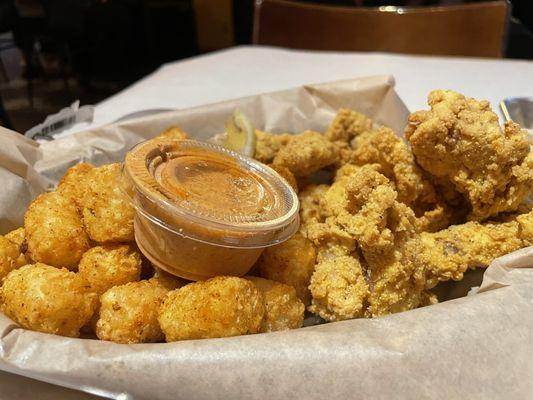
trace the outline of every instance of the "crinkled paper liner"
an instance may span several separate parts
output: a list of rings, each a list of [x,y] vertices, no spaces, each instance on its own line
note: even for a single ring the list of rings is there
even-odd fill
[[[165,344],[122,345],[87,339],[74,339],[23,330],[0,313],[0,370],[112,398],[159,399],[415,399],[419,398],[450,399],[529,398],[533,392],[533,253],[532,247],[496,259],[486,271],[480,289],[474,288],[469,295],[432,306],[375,319],[361,319],[313,326],[291,331],[218,339],[187,341]],[[227,117],[236,107],[248,115],[258,128],[275,132],[297,132],[307,129],[323,131],[339,107],[348,107],[364,113],[401,134],[408,111],[395,92],[392,77],[379,76],[309,86],[137,119],[88,131],[39,145],[5,129],[0,130],[0,231],[4,233],[21,225],[25,208],[37,194],[53,186],[68,167],[82,160],[100,164],[121,160],[128,149],[141,140],[151,137],[174,123],[200,139],[206,139],[221,131]]]

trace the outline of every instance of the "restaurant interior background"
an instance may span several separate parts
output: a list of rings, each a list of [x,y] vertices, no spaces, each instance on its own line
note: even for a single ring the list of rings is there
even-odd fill
[[[41,122],[49,114],[54,113],[78,99],[84,104],[95,104],[158,68],[161,64],[234,46],[254,43],[254,0],[0,0],[0,124],[22,132]],[[506,21],[501,57],[533,59],[533,14],[531,0],[512,0],[512,10]],[[376,0],[313,0],[312,3],[322,3],[334,14],[353,7],[381,13],[397,12],[397,7],[453,7],[473,1],[443,0],[380,1]],[[320,36],[335,35],[335,24],[326,30],[319,30],[304,21],[291,29],[300,30],[311,42]],[[373,50],[372,40],[365,37],[363,23],[352,23],[350,34],[358,38],[357,43],[366,43],[365,48],[352,50]],[[494,29],[489,19],[486,24],[479,13],[478,29]],[[326,40],[327,50],[344,50],[342,46]],[[385,37],[393,37],[396,26],[390,24],[390,32],[385,31]],[[272,30],[283,32],[283,26],[270,26]],[[303,11],[308,3],[300,1]],[[434,54],[442,53],[437,46]],[[465,37],[471,34],[465,29]],[[480,49],[487,44],[479,43]],[[293,47],[302,47],[297,42]],[[320,18],[321,10],[315,17]]]

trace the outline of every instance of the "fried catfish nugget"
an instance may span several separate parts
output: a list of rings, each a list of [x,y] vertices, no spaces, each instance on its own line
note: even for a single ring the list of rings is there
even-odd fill
[[[252,282],[242,278],[220,276],[205,281],[192,283],[171,292],[166,296],[159,312],[159,322],[168,342],[181,340],[223,337],[259,333],[265,312],[263,296]]]
[[[295,177],[303,177],[335,163],[338,158],[338,153],[336,147],[323,135],[317,132],[311,131],[306,131],[298,135],[294,135],[288,144],[280,148],[273,161],[274,165],[284,166],[290,170]]]
[[[425,285],[423,269],[418,267],[412,260],[419,238],[416,217],[411,209],[397,200],[397,194],[387,178],[378,172],[373,165],[365,165],[355,170],[351,179],[342,179],[333,184],[324,199],[324,210],[329,216],[326,221],[356,241],[362,255],[360,260],[368,277],[370,292],[368,298],[369,314],[374,316],[403,311],[418,307]]]
[[[251,276],[245,277],[252,282],[263,295],[265,312],[260,328],[260,332],[268,332],[292,329],[300,328],[303,324],[305,307],[301,300],[297,297],[294,287],[270,280]]]
[[[26,235],[27,253],[32,260],[61,268],[75,269],[84,252],[88,250],[90,246],[88,237],[85,231],[75,203],[69,198],[63,196],[58,192],[48,192],[40,195],[31,203],[24,216],[24,227]]]
[[[456,225],[435,233],[421,233],[421,246],[415,256],[416,262],[425,268],[428,278],[426,286],[432,289],[439,281],[454,280],[462,280],[465,270],[486,267],[496,258],[532,244],[533,240],[533,231],[531,227],[533,223],[533,212],[515,217],[507,222],[491,222],[481,223],[472,221],[462,225]]]
[[[176,126],[173,126],[168,128],[155,137],[159,138],[163,138],[179,140],[184,140],[188,139],[188,134],[180,128]]]
[[[70,198],[78,205],[84,195],[86,186],[86,181],[88,174],[94,167],[94,166],[88,163],[80,163],[68,169],[67,171],[58,184],[57,191],[65,197]]]
[[[352,154],[350,143],[353,138],[359,135],[372,130],[373,128],[373,121],[364,115],[352,110],[346,109],[340,109],[331,123],[325,134],[326,138],[335,144],[338,150],[339,156],[339,161],[337,166],[339,167],[347,163],[351,162]]]
[[[316,256],[315,250],[312,242],[297,232],[293,237],[282,243],[265,249],[261,255],[257,263],[260,275],[267,279],[279,282],[294,287],[296,291],[297,296],[306,306],[310,304],[310,293],[308,288],[315,264]]]
[[[256,139],[256,146],[254,158],[263,163],[268,164],[272,162],[280,149],[289,143],[292,137],[292,135],[284,133],[285,134],[274,134],[262,131],[255,129]]]
[[[428,97],[429,111],[419,111],[410,115],[405,134],[420,165],[438,179],[450,184],[467,198],[471,209],[470,220],[485,220],[501,212],[514,211],[531,192],[533,185],[533,158],[525,131],[513,122],[507,122],[501,130],[498,119],[487,101],[477,101],[450,90],[437,90],[430,93]]]
[[[132,282],[109,289],[100,297],[101,304],[99,318],[96,325],[96,334],[99,339],[120,343],[147,343],[163,341],[164,337],[158,322],[158,314],[162,301],[168,292],[167,288],[155,281],[145,281]]]
[[[141,257],[139,252],[128,245],[111,244],[93,247],[83,254],[79,264],[78,273],[82,278],[86,280],[93,291],[100,295],[112,287],[140,280],[141,264]]]
[[[280,176],[284,178],[287,182],[293,189],[297,194],[298,192],[298,185],[297,181],[295,177],[289,169],[281,165],[275,165],[271,164],[273,165],[268,165],[273,169],[280,175]]]
[[[133,218],[134,214],[134,210],[126,196],[119,187],[120,165],[115,163],[91,169],[87,176],[87,185],[85,193],[81,201],[83,220],[85,227],[90,238],[94,241],[99,243],[114,242],[129,242],[134,240]]]
[[[316,222],[323,222],[320,210],[320,201],[325,194],[329,190],[329,185],[324,184],[316,185],[312,184],[307,186],[298,194],[300,205],[300,231],[306,236],[307,226]]]
[[[74,273],[65,270],[39,263],[24,266],[12,272],[5,278],[4,283],[0,290],[0,301],[2,310],[6,315],[24,328],[36,331],[71,337],[78,337],[80,328],[87,323],[93,314],[97,303],[97,295],[91,291],[87,284]]]
[[[398,200],[411,208],[419,218],[419,222],[422,230],[437,231],[451,225],[452,211],[440,200],[434,187],[426,177],[421,169],[416,163],[413,155],[406,143],[389,128],[381,126],[381,128],[363,133],[355,137],[351,143],[353,149],[351,162],[357,165],[374,164],[380,164],[380,172],[390,180],[398,194]]]
[[[369,293],[369,288],[359,258],[353,255],[343,247],[332,247],[327,251],[319,253],[319,260],[316,266],[310,282],[310,290],[312,294],[312,303],[308,310],[328,321],[337,321],[361,317],[365,315]]]

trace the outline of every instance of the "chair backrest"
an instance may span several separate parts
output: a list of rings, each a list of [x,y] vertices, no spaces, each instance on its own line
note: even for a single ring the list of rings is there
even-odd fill
[[[253,42],[257,44],[316,50],[359,51],[377,51],[403,53],[487,57],[501,57],[508,18],[509,7],[506,0],[433,7],[399,7],[387,6],[371,8],[331,6],[283,0],[255,0],[254,31]]]

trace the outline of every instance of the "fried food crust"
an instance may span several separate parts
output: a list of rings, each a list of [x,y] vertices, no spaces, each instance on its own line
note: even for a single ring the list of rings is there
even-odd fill
[[[141,257],[138,251],[128,245],[112,244],[97,246],[92,248],[83,254],[79,264],[78,274],[87,281],[92,290],[99,295],[101,295],[110,288],[139,280],[141,269]]]
[[[20,255],[19,247],[15,243],[11,241],[5,236],[0,236],[0,284],[1,286],[2,279],[6,276],[13,270],[21,266],[18,262]]]
[[[126,196],[121,190],[118,182],[120,174],[120,164],[114,163],[91,169],[87,175],[87,187],[84,196],[81,201],[83,220],[85,227],[90,238],[94,241],[99,243],[120,242],[130,242],[134,240],[133,218],[134,214],[134,210]]]
[[[91,164],[87,163],[80,163],[68,169],[64,176],[60,179],[57,189],[58,192],[65,197],[72,199],[77,205],[83,197],[87,186],[86,180],[89,172],[95,167]]]
[[[87,284],[74,273],[65,270],[39,263],[24,266],[12,272],[5,278],[4,283],[0,290],[0,301],[2,310],[6,315],[24,328],[36,331],[71,337],[78,337],[80,328],[89,321],[95,309],[97,301],[97,295],[91,292]]]
[[[162,302],[168,291],[165,287],[151,280],[145,281],[132,282],[109,289],[100,297],[101,304],[99,318],[96,325],[96,334],[99,339],[120,343],[147,343],[163,341],[164,337],[158,322],[158,313]]]
[[[482,221],[503,212],[516,210],[533,189],[533,158],[525,131],[513,122],[507,122],[501,130],[498,119],[487,101],[478,101],[449,90],[437,90],[431,92],[428,97],[429,111],[421,111],[410,114],[405,133],[419,164],[427,171],[442,181],[451,183],[455,189],[466,197],[471,208],[470,219]]]
[[[336,162],[338,158],[337,149],[325,136],[317,132],[311,131],[306,131],[298,135],[294,135],[290,141],[278,151],[272,163],[275,165],[283,166],[289,169],[296,178],[308,175]]]
[[[301,300],[297,297],[294,287],[270,280],[251,276],[245,277],[252,282],[263,295],[265,312],[260,328],[260,332],[268,332],[277,331],[300,328],[303,324],[305,307]]]
[[[280,244],[265,249],[258,260],[257,264],[261,277],[288,285],[294,287],[298,298],[303,302],[306,306],[310,304],[310,293],[308,288],[315,264],[316,255],[313,243],[298,232],[292,238]]]
[[[163,138],[179,140],[185,140],[189,138],[189,136],[187,133],[177,126],[173,126],[166,129],[156,136],[158,138]]]
[[[272,165],[268,165],[277,172],[280,176],[286,180],[288,184],[292,187],[297,194],[299,190],[297,180],[289,169],[281,165],[277,165],[271,164]]]
[[[76,269],[79,261],[84,252],[88,250],[90,246],[88,237],[84,229],[76,206],[72,200],[63,196],[57,192],[43,193],[31,203],[25,214],[24,221],[24,227],[26,235],[27,253],[32,260],[60,268],[64,267],[72,270]]]
[[[369,289],[364,277],[361,265],[358,259],[348,254],[341,254],[335,257],[321,257],[321,259],[317,264],[310,283],[310,290],[312,294],[312,304],[308,307],[309,311],[320,316],[327,321],[337,321],[361,317],[363,316],[367,306],[366,302],[369,295]]]
[[[274,159],[278,152],[281,148],[288,144],[292,137],[292,135],[284,133],[282,134],[274,134],[262,131],[255,129],[256,139],[256,146],[254,158],[261,162],[266,164],[270,164]]]
[[[415,256],[416,262],[425,268],[427,276],[426,288],[431,288],[439,282],[451,279],[457,281],[462,279],[464,273],[467,269],[482,268],[487,267],[494,259],[529,245],[533,242],[533,232],[530,227],[533,219],[533,211],[513,218],[507,222],[489,222],[481,223],[473,221],[465,224],[452,226],[445,230],[434,233],[421,233],[421,247]]]
[[[159,312],[159,322],[168,342],[184,340],[234,336],[259,332],[264,315],[264,301],[262,295],[253,283],[243,278],[220,276],[205,281],[192,283],[171,292],[166,296]]]
[[[305,187],[299,194],[300,208],[300,230],[305,237],[306,233],[306,229],[308,225],[317,222],[323,222],[320,207],[320,201],[321,199],[329,189],[329,185],[323,184],[318,185],[310,184]]]

